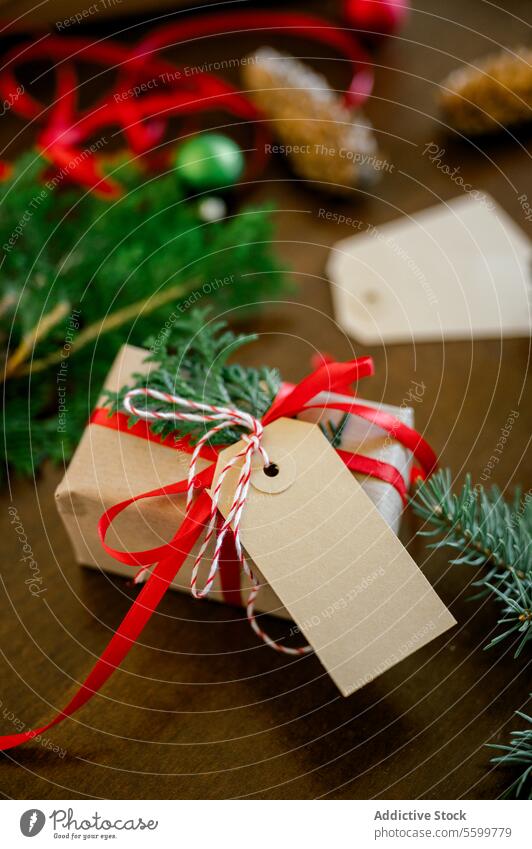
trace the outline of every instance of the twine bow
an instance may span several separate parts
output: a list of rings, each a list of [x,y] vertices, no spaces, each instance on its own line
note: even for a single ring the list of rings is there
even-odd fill
[[[148,422],[161,420],[215,423],[198,441],[191,455],[187,477],[186,500],[186,513],[190,511],[194,496],[197,461],[204,447],[214,435],[228,428],[240,427],[250,431],[242,436],[244,447],[225,464],[212,491],[210,513],[203,542],[195,559],[191,577],[191,593],[197,599],[205,598],[210,591],[219,568],[221,550],[226,535],[232,532],[235,549],[240,567],[250,580],[251,588],[246,607],[247,618],[254,632],[267,644],[279,652],[291,655],[300,655],[313,651],[310,646],[288,647],[274,641],[257,623],[254,610],[260,585],[253,573],[244,554],[240,536],[240,525],[250,486],[253,456],[257,453],[261,454],[265,470],[270,464],[269,457],[262,443],[264,428],[260,420],[248,413],[235,408],[211,405],[149,388],[138,388],[128,392],[124,399],[124,407],[129,414]],[[218,505],[223,484],[227,473],[242,460],[242,465],[229,510],[223,523],[218,524]],[[216,541],[208,576],[203,588],[198,589],[198,574],[202,559],[216,530]],[[176,410],[160,411],[136,407],[133,398],[149,398],[193,411],[189,412]],[[136,582],[146,575],[149,565],[143,565],[135,577]]]

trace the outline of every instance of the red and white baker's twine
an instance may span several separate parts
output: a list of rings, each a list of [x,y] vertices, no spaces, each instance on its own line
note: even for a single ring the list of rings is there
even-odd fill
[[[242,427],[250,432],[241,436],[246,446],[228,461],[219,476],[211,496],[212,502],[210,516],[205,536],[193,566],[191,581],[191,592],[195,598],[204,598],[209,593],[218,570],[222,543],[228,531],[233,530],[235,547],[241,568],[249,578],[252,584],[246,608],[247,617],[254,632],[269,646],[279,652],[291,655],[303,655],[313,650],[309,645],[292,648],[284,646],[274,641],[261,629],[256,620],[254,611],[259,585],[248,564],[242,548],[240,537],[240,523],[250,484],[253,456],[257,451],[261,454],[265,467],[271,463],[261,440],[264,430],[262,423],[250,414],[236,408],[220,407],[190,400],[154,389],[140,388],[127,392],[124,401],[124,407],[129,414],[147,421],[164,420],[217,423],[200,438],[192,453],[187,478],[187,511],[194,497],[194,483],[197,461],[203,446],[218,432],[231,427]],[[221,490],[226,475],[241,459],[243,461],[230,509],[224,522],[219,526],[216,536],[215,548],[206,582],[202,589],[198,589],[197,582],[199,568],[208,545],[217,527],[218,505]],[[132,400],[139,396],[186,408],[195,412],[181,412],[176,410],[158,411],[137,408]],[[145,575],[147,567],[143,567],[137,575],[136,580]]]

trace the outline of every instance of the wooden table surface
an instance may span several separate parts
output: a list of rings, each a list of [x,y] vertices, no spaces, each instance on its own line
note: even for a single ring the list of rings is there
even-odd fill
[[[0,791],[8,798],[120,798],[494,798],[502,793],[512,774],[491,767],[485,743],[505,740],[531,687],[527,657],[513,661],[510,645],[483,652],[498,613],[491,601],[470,602],[472,570],[449,566],[444,553],[429,556],[422,539],[415,539],[415,519],[406,515],[401,537],[460,625],[346,700],[340,697],[315,657],[287,661],[256,642],[245,621],[235,622],[233,609],[170,593],[121,668],[86,708],[47,735],[47,740],[8,752],[0,764]],[[318,194],[296,182],[282,160],[271,163],[262,183],[248,191],[248,199],[275,198],[280,252],[292,268],[296,290],[287,306],[269,306],[253,324],[262,337],[248,352],[248,363],[267,362],[279,366],[287,379],[302,378],[315,347],[341,358],[351,356],[353,343],[335,325],[324,267],[330,245],[352,230],[318,218],[319,207],[351,215],[375,226],[460,194],[460,190],[421,153],[432,140],[446,148],[445,161],[477,189],[490,193],[529,234],[517,197],[523,192],[532,197],[528,132],[473,144],[448,137],[438,120],[434,103],[435,85],[457,63],[490,51],[497,43],[512,46],[528,38],[531,9],[527,0],[497,3],[419,0],[406,28],[377,52],[377,85],[368,109],[381,145],[395,166],[371,194],[342,201]],[[127,584],[76,566],[52,497],[63,470],[49,467],[36,481],[13,480],[11,496],[4,490],[0,513],[5,521],[1,629],[2,654],[1,731],[7,733],[50,717],[73,693],[128,608],[134,592]],[[374,356],[378,374],[364,389],[365,396],[400,404],[413,378],[426,384],[426,392],[416,411],[418,425],[460,480],[467,469],[478,479],[512,410],[520,412],[491,480],[504,488],[527,481],[526,451],[530,425],[524,390],[530,343],[525,339],[353,348]],[[16,508],[43,576],[46,594],[33,599],[22,580],[18,538],[7,521],[9,504]],[[229,37],[178,57],[185,62],[240,55],[258,41]],[[324,60],[320,67],[340,86],[348,77],[342,63]],[[280,633],[281,624],[271,622],[272,632]],[[14,132],[14,121],[1,132]]]

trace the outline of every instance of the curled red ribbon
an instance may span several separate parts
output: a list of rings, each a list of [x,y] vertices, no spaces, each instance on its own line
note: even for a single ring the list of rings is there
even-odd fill
[[[187,486],[186,480],[131,497],[107,510],[100,519],[98,529],[104,550],[120,562],[133,567],[156,564],[146,582],[91,672],[70,702],[47,724],[37,729],[0,737],[0,750],[7,750],[37,737],[73,714],[95,695],[123,660],[139,636],[201,534],[210,512],[210,498],[206,490],[212,482],[215,466],[214,462],[196,477],[195,483],[198,494],[170,542],[146,551],[126,552],[111,548],[105,541],[107,531],[114,519],[132,504],[143,499],[185,493]],[[432,449],[419,433],[388,413],[354,402],[332,402],[312,403],[320,393],[335,392],[373,373],[373,362],[369,356],[343,363],[327,362],[320,366],[298,384],[283,391],[263,418],[265,425],[281,417],[292,417],[306,409],[338,410],[362,417],[381,428],[410,450],[420,465],[419,474],[426,476],[436,468],[437,459]],[[406,490],[400,474],[393,466],[358,454],[338,450],[339,455],[351,470],[371,475],[392,484],[406,497]],[[92,419],[93,423],[121,430],[127,426],[125,416],[120,415],[109,418],[106,411],[98,410]],[[140,429],[137,425],[127,431],[139,437],[170,444],[154,434],[144,425]],[[224,559],[231,561],[231,552],[224,551]],[[182,449],[186,446],[182,441],[175,444]]]
[[[159,56],[160,51],[170,46],[229,33],[252,32],[298,35],[331,47],[345,57],[351,66],[352,78],[344,98],[349,105],[358,106],[368,98],[373,86],[373,69],[369,57],[352,35],[319,17],[291,12],[245,11],[203,15],[160,26],[135,46],[125,46],[108,39],[96,41],[80,37],[47,36],[17,46],[7,52],[0,75],[0,98],[9,104],[14,114],[42,126],[37,138],[37,147],[61,177],[112,199],[121,193],[121,186],[103,172],[104,155],[89,139],[110,140],[116,127],[120,127],[128,153],[167,168],[170,152],[152,153],[162,143],[171,117],[193,115],[204,111],[221,110],[250,123],[254,136],[245,179],[249,180],[262,172],[267,156],[267,132],[260,113],[249,98],[218,76],[201,70],[190,75]],[[53,62],[56,75],[55,91],[49,106],[43,104],[21,86],[16,75],[17,67],[30,61],[45,59]],[[74,60],[118,71],[113,88],[87,109],[78,105],[79,80]],[[9,173],[7,166],[0,164],[0,179]]]

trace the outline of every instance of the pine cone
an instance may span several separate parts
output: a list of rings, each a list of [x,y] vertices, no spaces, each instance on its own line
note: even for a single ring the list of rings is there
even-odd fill
[[[474,68],[462,67],[451,73],[441,85],[440,104],[448,123],[458,130],[469,135],[484,133],[523,123],[532,119],[532,50],[521,47],[510,53],[506,51],[490,55],[477,62]]]
[[[305,179],[318,183],[320,189],[335,193],[348,191],[354,187],[368,186],[375,182],[384,161],[377,159],[378,150],[370,125],[359,109],[355,114],[329,86],[325,78],[295,58],[281,54],[272,48],[264,47],[247,57],[242,74],[247,89],[258,106],[272,122],[272,131],[280,143],[277,151],[288,156],[296,173]]]

